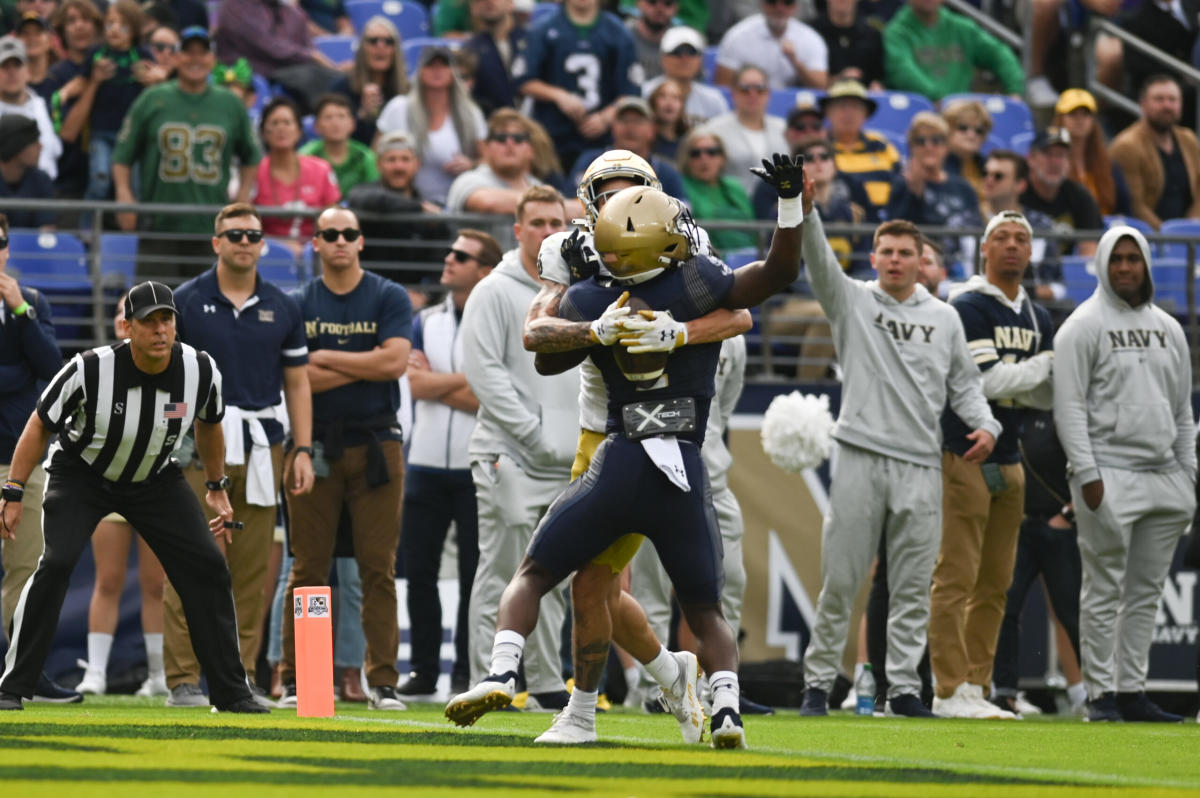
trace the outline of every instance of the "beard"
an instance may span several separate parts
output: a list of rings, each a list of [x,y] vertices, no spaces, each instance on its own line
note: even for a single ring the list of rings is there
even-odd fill
[[[1174,125],[1178,123],[1178,117],[1172,112],[1163,112],[1151,117],[1147,117],[1146,121],[1151,128],[1157,133],[1161,134],[1169,132]]]
[[[661,22],[657,21],[653,21],[643,16],[642,22],[649,30],[657,34],[666,30],[671,26],[671,20],[669,19]]]

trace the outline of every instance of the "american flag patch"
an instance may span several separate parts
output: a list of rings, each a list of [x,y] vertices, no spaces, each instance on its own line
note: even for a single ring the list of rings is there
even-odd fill
[[[177,403],[167,403],[163,405],[163,417],[166,419],[182,419],[186,417],[188,410],[188,403],[179,402]]]

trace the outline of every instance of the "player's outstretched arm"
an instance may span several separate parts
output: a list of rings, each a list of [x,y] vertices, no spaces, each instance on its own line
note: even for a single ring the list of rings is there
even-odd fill
[[[790,157],[785,154],[775,153],[770,161],[763,159],[763,167],[750,170],[757,176],[775,189],[779,197],[777,226],[766,259],[743,267],[736,272],[733,285],[723,304],[731,308],[747,308],[759,305],[766,299],[784,289],[798,278],[800,268],[802,223],[804,214],[802,192],[805,181],[803,156]]]

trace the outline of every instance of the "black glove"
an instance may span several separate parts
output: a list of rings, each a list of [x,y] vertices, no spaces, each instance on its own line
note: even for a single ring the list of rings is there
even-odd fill
[[[583,231],[577,228],[564,240],[561,246],[561,254],[570,272],[572,284],[588,279],[596,275],[600,264],[599,254],[593,249],[585,244]]]
[[[774,188],[780,198],[794,198],[800,196],[804,182],[804,158],[803,154],[790,157],[786,154],[775,153],[772,161],[762,160],[763,168],[754,167],[750,168],[751,172]]]

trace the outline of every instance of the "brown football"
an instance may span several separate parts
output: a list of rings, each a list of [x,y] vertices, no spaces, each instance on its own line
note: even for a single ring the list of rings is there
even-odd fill
[[[614,357],[619,368],[627,379],[640,385],[650,386],[661,377],[666,367],[670,352],[656,352],[635,354],[628,351],[619,341],[614,347]],[[626,303],[633,313],[653,310],[644,300],[632,295]]]

